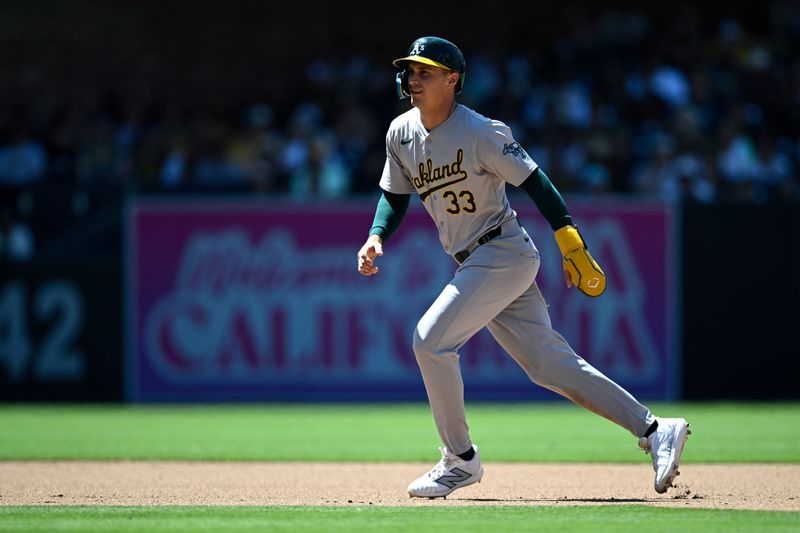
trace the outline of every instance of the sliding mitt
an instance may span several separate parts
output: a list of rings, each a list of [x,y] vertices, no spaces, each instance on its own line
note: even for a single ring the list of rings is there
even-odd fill
[[[567,274],[567,283],[568,287],[573,285],[586,295],[596,297],[604,292],[606,284],[606,278],[604,272],[589,253],[586,245],[576,226],[567,225],[555,231],[555,238],[562,254],[564,269]]]

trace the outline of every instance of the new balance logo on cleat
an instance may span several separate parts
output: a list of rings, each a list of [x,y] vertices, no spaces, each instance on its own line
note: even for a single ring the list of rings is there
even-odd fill
[[[445,448],[440,448],[443,457],[431,470],[412,482],[408,488],[408,492],[411,497],[426,498],[443,498],[456,490],[481,481],[484,473],[477,446],[473,446],[475,453],[471,460],[466,461],[451,453]]]
[[[445,475],[435,480],[438,483],[450,489],[454,489],[457,484],[467,480],[472,477],[472,475],[459,468],[455,468],[451,470],[449,475]]]

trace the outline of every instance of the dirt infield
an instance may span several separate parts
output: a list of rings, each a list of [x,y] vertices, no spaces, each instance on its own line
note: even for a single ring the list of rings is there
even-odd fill
[[[483,482],[456,492],[445,500],[409,499],[405,490],[408,482],[429,468],[428,464],[338,463],[156,462],[30,461],[26,462],[0,462],[0,505],[282,505],[399,506],[506,505],[555,506],[641,504],[678,508],[750,509],[800,511],[800,465],[743,464],[717,465],[686,464],[676,486],[662,496],[652,490],[652,472],[648,465],[590,464],[486,464]]]

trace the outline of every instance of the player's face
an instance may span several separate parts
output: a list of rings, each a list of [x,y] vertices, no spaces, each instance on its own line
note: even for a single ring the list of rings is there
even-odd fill
[[[454,87],[457,80],[458,74],[444,69],[415,62],[410,62],[408,66],[408,85],[411,96],[411,104],[417,107],[423,106],[427,108],[434,108],[440,105],[447,106],[451,105],[454,94]]]

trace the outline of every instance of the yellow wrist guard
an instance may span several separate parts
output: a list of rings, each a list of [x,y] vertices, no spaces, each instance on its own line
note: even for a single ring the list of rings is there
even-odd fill
[[[568,273],[571,283],[586,295],[594,297],[601,295],[605,291],[606,279],[603,271],[589,253],[577,227],[568,225],[557,230],[554,235],[563,257],[564,270]]]

